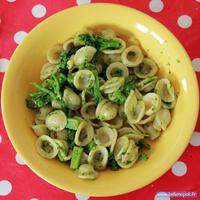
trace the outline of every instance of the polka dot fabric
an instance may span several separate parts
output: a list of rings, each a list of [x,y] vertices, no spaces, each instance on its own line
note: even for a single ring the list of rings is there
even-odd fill
[[[186,0],[182,1],[174,0],[145,0],[141,1],[135,0],[63,0],[56,1],[48,0],[36,0],[32,1],[22,0],[0,0],[0,87],[1,87],[3,76],[8,66],[9,60],[17,45],[21,43],[31,29],[44,19],[61,10],[74,6],[80,6],[84,4],[99,2],[103,2],[121,4],[137,9],[150,15],[168,27],[178,38],[186,49],[190,57],[199,82],[200,84],[200,50],[199,52],[200,37],[199,33],[200,27],[200,0]],[[199,148],[200,144],[200,117],[198,120],[195,131],[185,152],[167,173],[154,182],[139,190],[118,196],[98,198],[90,197],[63,191],[51,185],[34,174],[15,151],[10,142],[6,133],[1,116],[0,117],[0,153],[1,157],[0,162],[0,199],[7,200],[56,200],[54,199],[63,200],[115,200],[170,200],[169,197],[162,198],[155,195],[159,191],[197,191],[199,195],[196,199],[200,199],[200,172],[198,165],[200,158]]]

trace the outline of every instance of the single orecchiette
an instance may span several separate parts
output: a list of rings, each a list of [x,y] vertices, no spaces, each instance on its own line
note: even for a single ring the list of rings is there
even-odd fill
[[[153,76],[157,73],[158,69],[157,64],[153,60],[148,58],[144,58],[142,62],[138,65],[140,66],[135,67],[134,70],[136,76],[143,79],[149,77]]]
[[[102,170],[106,167],[108,160],[108,149],[107,151],[106,147],[102,146],[97,146],[91,150],[88,157],[88,163],[93,165],[95,169]]]
[[[105,94],[112,93],[117,90],[122,86],[123,86],[124,82],[124,77],[114,77],[112,78],[111,78],[104,83],[100,88],[100,90],[104,92]]]
[[[129,123],[137,123],[143,118],[145,111],[145,106],[144,102],[139,100],[139,102],[137,99],[134,91],[132,90],[127,98],[125,102],[124,109],[126,115],[128,120],[131,122]]]
[[[113,77],[127,77],[129,74],[128,68],[123,64],[120,62],[115,62],[111,64],[107,67],[106,72],[107,79],[109,79]]]
[[[154,124],[154,127],[159,127],[156,129],[161,129],[165,131],[167,127],[171,120],[171,116],[169,110],[167,109],[160,109],[156,114],[153,124]]]
[[[46,120],[45,122],[48,129],[54,131],[59,131],[63,130],[66,126],[67,122],[67,118],[64,112],[60,110],[56,110],[52,112],[47,115]]]
[[[168,79],[160,79],[157,83],[155,87],[155,91],[161,98],[164,102],[173,102],[175,99],[176,98],[173,85],[172,85]]]
[[[113,141],[114,132],[113,129],[105,126],[106,127],[102,127],[95,130],[94,138],[95,142],[97,145],[101,145],[105,147],[107,147],[111,146],[111,145]]]
[[[143,101],[145,105],[145,114],[149,116],[152,115],[152,114],[157,112],[161,107],[161,100],[160,96],[155,93],[148,93],[143,97]]]
[[[80,111],[83,118],[88,119],[95,119],[96,117],[96,107],[94,102],[90,102],[86,103],[82,106]]]
[[[94,135],[94,130],[90,123],[86,122],[87,121],[82,121],[78,127],[78,129],[76,131],[75,138],[74,140],[76,145],[81,146],[85,146],[90,143],[90,142],[92,139]]]
[[[79,71],[75,73],[74,80],[73,82],[75,87],[79,90],[83,90],[90,87],[94,84],[95,80],[94,74],[89,70],[85,69],[83,70],[79,70]]]
[[[96,179],[96,178],[98,175],[98,173],[96,172],[91,164],[81,164],[79,168],[76,172],[79,178],[84,179]]]
[[[131,45],[133,46],[130,46],[123,51],[121,55],[122,63],[127,66],[130,67],[135,67],[139,65],[142,61],[144,56],[143,55],[143,54],[139,46],[135,45]]]
[[[83,47],[82,47],[78,50],[76,52],[74,56],[74,61],[75,65],[78,65],[89,62],[91,61],[93,57],[96,52],[96,49],[94,47],[90,46],[85,46]]]
[[[56,143],[53,139],[46,135],[43,135],[39,137],[36,142],[36,148],[38,153],[43,157],[49,159],[51,159],[57,156],[58,152],[57,144]]]
[[[96,116],[99,120],[104,121],[110,120],[116,117],[118,109],[118,108],[117,104],[114,103],[107,100],[104,100],[100,102],[97,107],[96,112]]]
[[[63,50],[63,45],[61,44],[56,44],[47,51],[47,59],[50,63],[54,64],[58,64],[59,62],[59,57],[61,53]]]
[[[102,121],[101,124],[104,126],[109,126],[109,127],[118,129],[122,127],[123,123],[123,119],[119,116],[116,116],[116,117],[110,120],[106,121]]]
[[[67,87],[64,91],[63,95],[63,99],[67,107],[71,109],[72,110],[77,110],[79,109],[81,105],[81,101],[80,96],[75,93],[72,89],[68,88]]]
[[[74,39],[69,39],[65,41],[63,45],[63,49],[66,50],[71,49],[74,45]]]
[[[149,139],[152,140],[153,140],[159,137],[161,133],[161,132],[155,129],[152,123],[149,123],[144,125],[144,129],[145,129],[147,134],[149,135]]]

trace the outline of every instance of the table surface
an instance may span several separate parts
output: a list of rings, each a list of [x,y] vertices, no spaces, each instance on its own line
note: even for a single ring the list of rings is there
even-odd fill
[[[0,87],[11,56],[17,46],[32,28],[40,22],[51,15],[61,10],[74,6],[79,6],[83,4],[99,2],[103,2],[121,4],[137,9],[150,15],[168,27],[176,36],[181,42],[186,49],[190,57],[199,82],[200,83],[200,28],[200,0],[145,0],[107,0],[103,1],[99,0],[59,0],[55,1],[49,0],[0,0]],[[199,193],[197,197],[191,199],[200,199],[200,170],[198,166],[200,162],[200,118],[198,121],[189,145],[183,154],[167,173],[152,183],[141,189],[127,194],[111,197],[97,198],[78,195],[63,191],[51,185],[33,173],[25,164],[13,148],[6,133],[1,116],[0,117],[0,199],[11,200],[75,200],[93,200],[97,199],[108,200],[168,200],[171,198],[158,198],[155,194],[159,191],[193,191]]]

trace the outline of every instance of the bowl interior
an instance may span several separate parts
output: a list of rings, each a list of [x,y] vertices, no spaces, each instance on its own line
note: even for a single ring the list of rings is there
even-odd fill
[[[29,34],[15,52],[10,62],[9,68],[4,79],[2,101],[3,116],[6,128],[12,143],[23,159],[32,170],[44,179],[62,189],[73,192],[95,196],[105,196],[121,194],[140,188],[156,179],[169,169],[172,164],[176,161],[183,152],[189,140],[196,121],[198,109],[198,88],[194,72],[187,54],[181,45],[169,31],[153,19],[142,13],[132,9],[120,6],[108,4],[91,4],[93,5],[82,6],[66,10],[55,15],[44,21]],[[132,168],[115,172],[108,170],[101,172],[98,178],[94,181],[87,181],[78,179],[72,170],[65,163],[61,163],[56,160],[47,160],[40,157],[35,150],[36,137],[30,127],[33,121],[33,113],[25,107],[25,100],[33,88],[29,83],[39,81],[39,74],[41,66],[46,62],[46,50],[56,43],[62,42],[84,28],[90,28],[97,31],[108,27],[118,32],[123,38],[128,39],[130,43],[134,36],[138,38],[143,48],[158,64],[160,68],[160,76],[164,76],[172,80],[179,94],[177,103],[174,110],[171,124],[158,140],[152,143],[152,149],[148,152],[149,156],[149,161],[139,161]]]

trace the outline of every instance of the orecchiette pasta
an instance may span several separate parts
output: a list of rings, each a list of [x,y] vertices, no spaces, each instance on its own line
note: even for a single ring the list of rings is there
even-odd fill
[[[74,61],[75,65],[79,65],[85,63],[85,62],[89,62],[91,61],[93,57],[96,52],[96,49],[94,47],[90,46],[84,46],[86,47],[82,47],[78,50],[77,51],[74,56]]]
[[[126,47],[126,42],[116,33],[112,30],[103,30],[102,35],[86,30],[78,33],[73,37],[66,39],[63,44],[56,44],[47,51],[47,62],[41,67],[40,76],[41,84],[32,83],[38,90],[30,95],[26,102],[28,108],[34,109],[35,113],[35,117],[32,129],[37,137],[36,146],[37,152],[44,158],[51,159],[56,157],[62,162],[70,163],[70,168],[76,171],[77,176],[82,179],[96,179],[98,175],[97,170],[103,170],[108,166],[113,170],[132,167],[137,160],[147,160],[148,156],[144,154],[143,148],[150,148],[150,144],[146,143],[146,139],[154,140],[160,136],[162,132],[166,130],[172,120],[171,111],[175,106],[178,97],[172,84],[169,79],[158,76],[159,67],[153,59],[148,57],[148,54],[143,50],[142,46],[135,37],[129,39],[127,42],[130,46]]]
[[[95,169],[101,170],[105,168],[107,164],[108,160],[108,152],[106,148],[102,146],[98,146],[96,147],[90,151],[88,158],[88,163],[93,165]]]
[[[104,83],[100,88],[100,90],[107,94],[110,93],[111,93],[117,90],[122,86],[123,86],[124,82],[124,77],[114,77],[112,78],[111,78]]]
[[[153,76],[157,73],[158,69],[157,64],[153,60],[148,58],[144,58],[142,62],[138,65],[140,66],[135,67],[134,70],[136,76],[140,78],[145,78]]]
[[[76,132],[74,141],[76,145],[81,146],[87,146],[85,145],[89,144],[92,139],[94,135],[94,131],[92,125],[85,121],[82,121],[78,127]]]
[[[144,57],[142,52],[139,46],[135,45],[133,45],[125,49],[122,53],[121,57],[123,64],[127,66],[128,67],[135,67],[137,66],[142,62],[143,58]]]
[[[75,74],[74,78],[74,82],[73,82],[75,87],[80,90],[83,90],[92,86],[93,86],[94,82],[95,82],[95,78],[93,74],[90,70],[80,70]]]
[[[109,79],[113,77],[128,77],[129,74],[128,69],[128,68],[120,62],[116,62],[111,64],[107,67],[106,72],[107,79]]]

